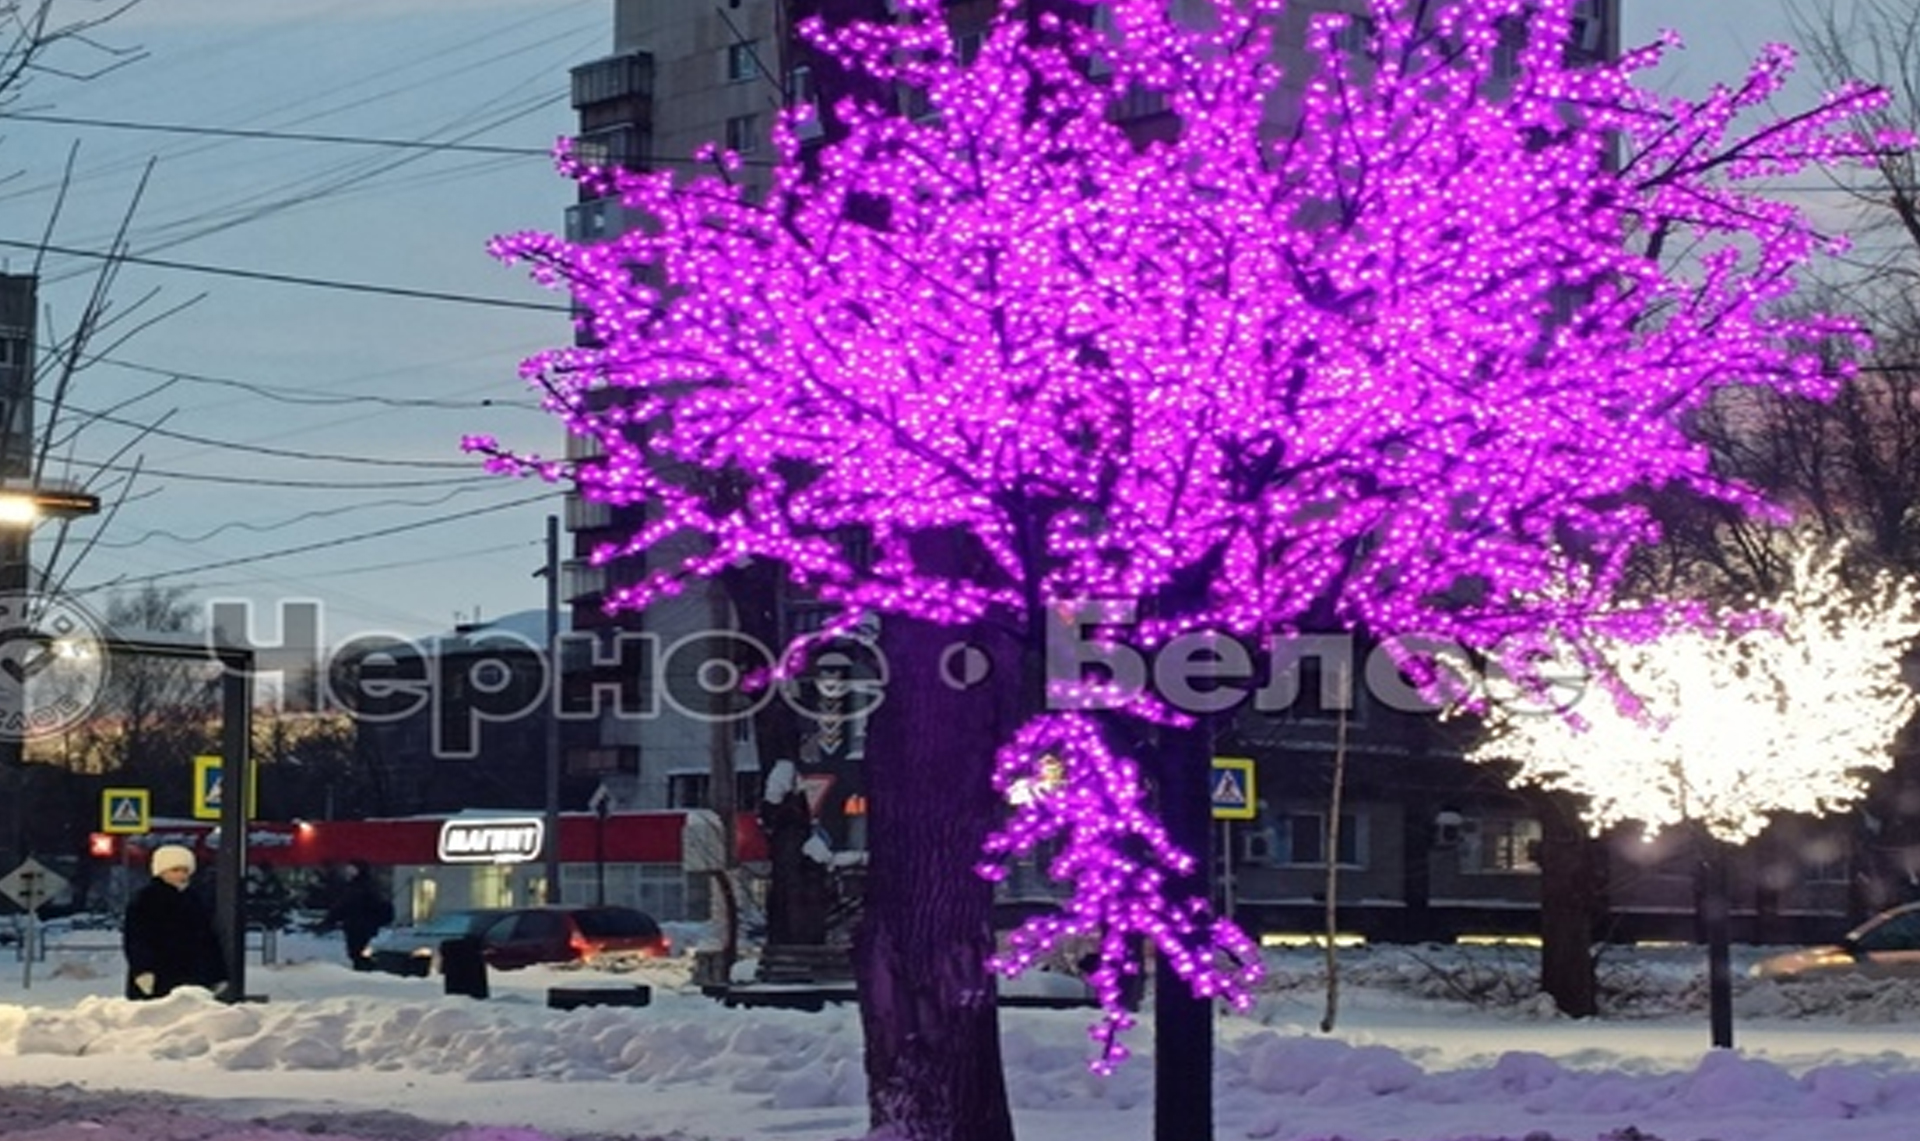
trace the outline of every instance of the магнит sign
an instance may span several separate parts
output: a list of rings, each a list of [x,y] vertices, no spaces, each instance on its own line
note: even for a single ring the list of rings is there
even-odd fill
[[[515,863],[531,861],[540,855],[544,833],[543,822],[538,818],[496,818],[480,820],[450,819],[443,823],[438,837],[437,854],[440,861],[451,863]]]

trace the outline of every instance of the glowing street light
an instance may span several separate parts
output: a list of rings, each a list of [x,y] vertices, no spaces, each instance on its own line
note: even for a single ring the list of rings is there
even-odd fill
[[[70,519],[97,514],[101,508],[98,496],[81,491],[33,486],[15,486],[0,482],[0,527],[29,527],[46,518]]]

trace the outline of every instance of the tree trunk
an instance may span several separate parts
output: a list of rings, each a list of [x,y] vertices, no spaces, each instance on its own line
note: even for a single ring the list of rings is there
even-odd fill
[[[1011,1141],[1013,1134],[1000,1053],[995,980],[984,964],[994,949],[991,884],[970,873],[1002,807],[990,783],[995,750],[1012,732],[1020,673],[1018,647],[1012,640],[913,620],[888,618],[882,639],[890,671],[884,700],[870,720],[866,763],[870,858],[862,921],[853,946],[864,1034],[871,1124],[876,1131],[891,1128],[902,1141]],[[939,668],[943,649],[963,639],[989,652],[994,667],[987,684],[962,691],[946,683]]]
[[[1533,800],[1543,828],[1540,854],[1541,986],[1564,1015],[1577,1018],[1592,1017],[1599,1013],[1597,978],[1592,953],[1594,918],[1597,910],[1600,881],[1597,844],[1585,831],[1575,811],[1562,795],[1546,794]]]

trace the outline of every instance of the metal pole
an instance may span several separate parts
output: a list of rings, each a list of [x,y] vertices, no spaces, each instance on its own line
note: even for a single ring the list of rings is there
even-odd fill
[[[1220,822],[1219,839],[1221,854],[1222,900],[1222,916],[1231,920],[1235,909],[1234,856],[1232,837],[1233,821],[1223,818]]]
[[[560,791],[561,755],[559,712],[561,703],[562,668],[559,651],[559,517],[550,514],[546,518],[545,539],[546,675],[549,688],[545,727],[545,901],[551,905],[562,902],[561,878]]]
[[[249,801],[252,795],[249,756],[253,661],[250,651],[243,656],[221,653],[222,675],[222,703],[221,842],[216,866],[217,924],[227,964],[227,1000],[238,1002],[246,999],[245,882]]]
[[[1704,828],[1697,842],[1701,845],[1700,871],[1703,878],[1702,917],[1708,955],[1709,1005],[1711,1043],[1714,1048],[1731,1049],[1733,1045],[1733,1022],[1730,959],[1730,916],[1725,845],[1717,838],[1705,833]]]
[[[604,906],[606,902],[606,873],[605,830],[610,804],[603,798],[596,807],[596,904]]]
[[[5,689],[6,700],[0,707],[0,716],[6,723],[0,734],[0,763],[10,787],[10,816],[4,867],[11,868],[32,854],[33,847],[27,838],[27,813],[25,807],[29,792],[24,753],[24,741],[27,710],[24,684],[14,684]],[[39,600],[30,598],[30,535],[24,528],[0,528],[0,593],[11,596],[11,602],[38,606]],[[15,622],[28,624],[38,615],[14,615]]]

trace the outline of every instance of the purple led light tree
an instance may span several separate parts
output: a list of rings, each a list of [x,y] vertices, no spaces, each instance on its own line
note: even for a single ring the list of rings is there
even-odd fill
[[[1859,336],[1845,319],[1774,315],[1798,267],[1834,245],[1749,180],[1869,154],[1884,143],[1847,134],[1847,116],[1881,101],[1870,89],[1844,89],[1807,114],[1769,121],[1758,110],[1790,69],[1786,49],[1770,49],[1742,84],[1695,103],[1658,99],[1632,83],[1668,44],[1578,70],[1565,64],[1570,0],[1377,0],[1365,50],[1347,51],[1341,16],[1316,16],[1308,40],[1312,74],[1284,75],[1271,63],[1270,34],[1281,0],[1152,1],[1001,6],[976,57],[962,65],[937,0],[898,0],[899,23],[802,31],[857,73],[924,93],[925,115],[850,100],[832,110],[845,132],[804,160],[791,113],[778,127],[771,186],[752,194],[732,179],[737,157],[716,152],[710,177],[566,168],[650,223],[601,245],[527,233],[497,240],[495,252],[577,299],[595,347],[554,349],[525,365],[570,431],[599,440],[606,459],[577,469],[470,440],[498,469],[574,477],[589,498],[648,506],[650,522],[597,560],[681,551],[609,601],[635,609],[744,559],[776,560],[796,585],[847,610],[952,626],[989,621],[1034,631],[1054,605],[1090,598],[1138,600],[1146,619],[1124,633],[1145,645],[1201,626],[1251,635],[1296,628],[1311,610],[1376,635],[1421,631],[1482,645],[1512,633],[1601,628],[1625,558],[1657,533],[1633,493],[1670,484],[1758,510],[1754,496],[1716,477],[1680,422],[1718,386],[1743,383],[1820,396],[1834,383],[1811,346]],[[1247,946],[1184,898],[1152,899],[1190,859],[1137,816],[1136,773],[1087,718],[1049,716],[1008,747],[1003,781],[1053,750],[1080,817],[1033,797],[992,845],[1003,856],[1050,827],[1069,839],[1057,869],[1079,877],[1064,920],[1016,937],[1013,966],[1066,929],[1146,931],[1204,993],[1245,1000]],[[915,822],[953,808],[944,779],[925,778],[873,817],[876,876],[891,844],[911,845]],[[943,1135],[899,1088],[873,1089],[874,1119],[915,1137]],[[1125,941],[1105,939],[1106,1049],[1125,1020],[1112,986]],[[1165,108],[1152,141],[1128,133],[1121,107]],[[949,997],[968,994],[966,970],[947,963]],[[939,1081],[934,1061],[902,1071]]]

